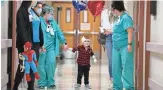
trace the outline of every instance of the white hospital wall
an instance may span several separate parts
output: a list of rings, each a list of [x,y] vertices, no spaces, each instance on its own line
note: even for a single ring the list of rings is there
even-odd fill
[[[163,1],[157,1],[157,15],[156,17],[152,16],[151,17],[151,38],[150,36],[151,42],[158,43],[162,43],[163,45],[163,23],[162,25],[163,21],[163,14],[162,10],[163,6]],[[151,52],[150,61],[150,75],[149,75],[151,79],[157,82],[162,85],[163,85],[163,69],[162,71],[163,67],[163,54],[155,53]]]
[[[2,6],[1,7],[1,40],[6,39],[8,39],[8,6],[9,8],[8,3],[9,5],[8,1],[4,1],[4,5]],[[1,89],[4,90],[8,90],[6,89],[7,85],[6,87],[8,81],[7,66],[7,48],[3,48],[2,50],[1,48]]]

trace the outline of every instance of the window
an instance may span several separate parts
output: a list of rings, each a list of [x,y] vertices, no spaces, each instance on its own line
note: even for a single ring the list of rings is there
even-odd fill
[[[71,21],[71,8],[66,8],[66,23],[70,23]]]
[[[88,11],[86,10],[84,10],[83,15],[83,20],[84,18],[83,22],[86,23],[88,22]]]

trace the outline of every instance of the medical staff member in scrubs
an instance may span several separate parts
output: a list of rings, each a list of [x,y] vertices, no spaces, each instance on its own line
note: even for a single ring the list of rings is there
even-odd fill
[[[124,3],[123,1],[113,1],[111,5],[112,11],[114,15],[118,17],[118,19],[114,22],[113,29],[113,34],[112,38],[113,44],[113,48],[112,65],[113,82],[113,86],[114,90],[123,90],[124,87],[125,89],[126,90],[134,90],[134,83],[133,79],[134,79],[133,75],[134,67],[134,62],[133,58],[134,54],[133,41],[133,21],[131,17],[127,14],[125,10]]]
[[[53,18],[54,11],[53,7],[52,7],[48,5],[43,5],[42,12],[40,19],[41,23],[41,28],[43,32],[44,41],[43,48],[46,50],[41,50],[44,52],[41,52],[39,57],[38,64],[38,70],[40,77],[40,79],[38,81],[38,85],[40,89],[44,89],[47,85],[48,88],[56,88],[54,77],[56,66],[56,53],[59,53],[57,52],[56,51],[56,46],[59,46],[56,44],[59,44],[57,40],[57,37],[60,41],[64,46],[63,46],[64,48],[62,49],[67,50],[68,48],[68,47],[64,36],[56,22]]]
[[[30,13],[32,16],[32,30],[33,36],[32,34],[33,39],[33,43],[34,42],[32,46],[33,46],[36,53],[37,61],[39,58],[39,50],[42,46],[43,42],[43,31],[42,33],[40,22],[41,24],[40,19],[41,18],[39,18],[42,11],[42,7],[43,3],[41,2],[37,2],[36,6],[31,8]],[[41,39],[38,38],[41,37]],[[39,44],[40,42],[41,44],[42,45]]]

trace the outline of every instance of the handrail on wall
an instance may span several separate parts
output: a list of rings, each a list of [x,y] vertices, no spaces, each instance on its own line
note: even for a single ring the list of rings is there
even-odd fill
[[[12,39],[1,39],[1,49],[12,47]]]
[[[162,85],[156,81],[150,78],[148,80],[148,85],[151,90],[163,90],[163,85]]]
[[[158,53],[163,54],[163,43],[149,42],[147,42],[146,45],[146,50],[151,52],[155,52]]]

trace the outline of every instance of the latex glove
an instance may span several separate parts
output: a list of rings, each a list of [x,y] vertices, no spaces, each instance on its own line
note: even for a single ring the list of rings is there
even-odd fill
[[[63,49],[65,51],[67,51],[69,48],[67,44],[64,44]]]
[[[93,55],[92,58],[94,59],[94,63],[98,62],[97,61],[96,57]]]
[[[43,46],[40,48],[40,52],[46,52],[46,50]]]
[[[97,63],[97,59],[94,59],[94,63]]]

